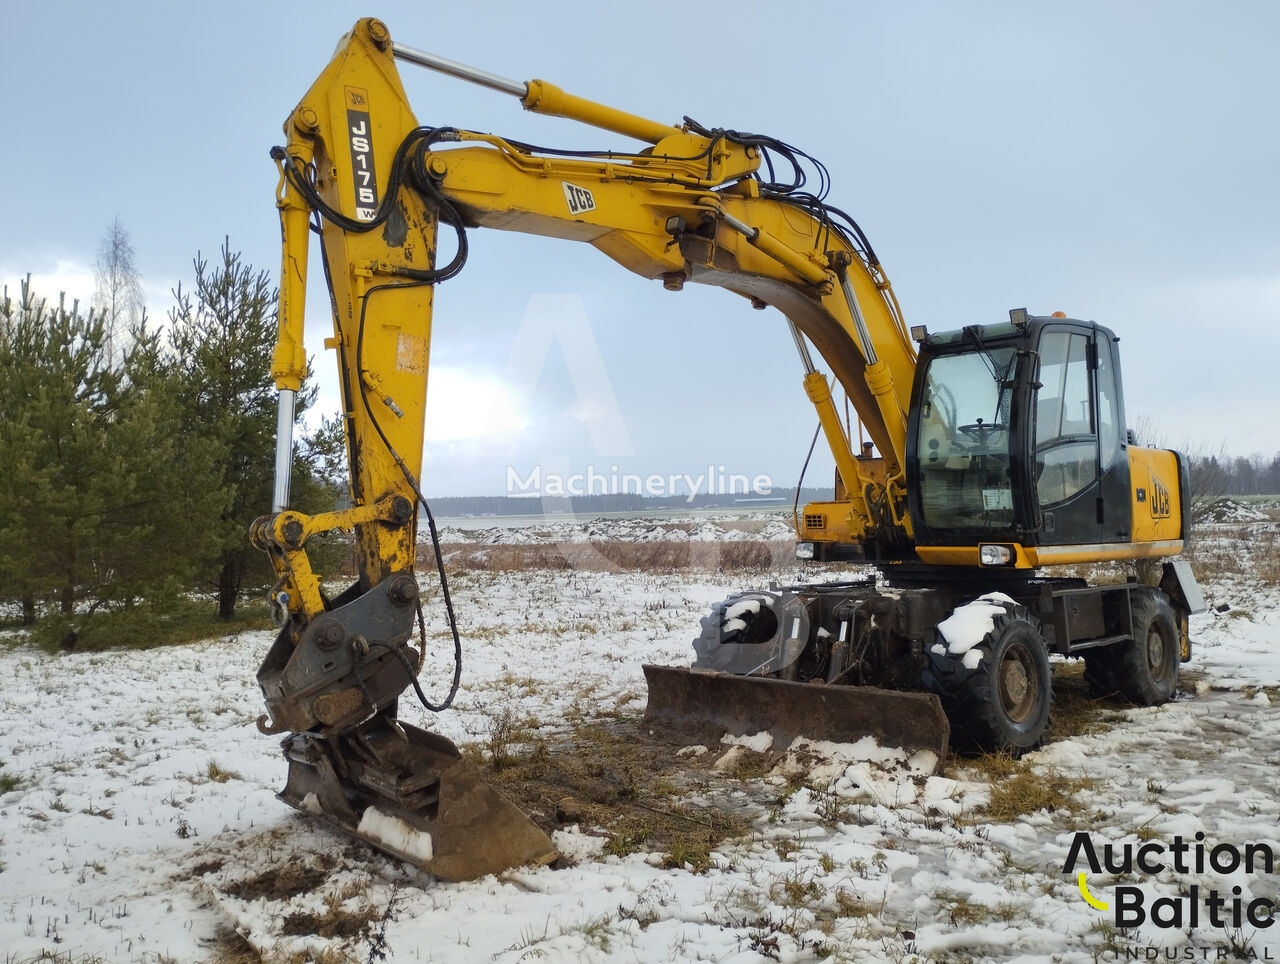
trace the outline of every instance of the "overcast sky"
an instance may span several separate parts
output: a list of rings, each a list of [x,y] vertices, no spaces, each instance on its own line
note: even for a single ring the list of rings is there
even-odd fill
[[[30,271],[43,293],[90,296],[96,246],[117,215],[133,237],[153,319],[162,320],[178,280],[190,284],[195,253],[215,254],[225,235],[255,266],[278,272],[279,236],[271,146],[281,142],[281,124],[358,16],[380,16],[396,40],[521,80],[541,76],[573,92],[669,123],[689,114],[704,124],[770,133],[824,160],[835,182],[829,199],[861,222],[894,283],[908,321],[938,330],[1005,319],[1011,306],[1096,320],[1119,333],[1129,415],[1155,424],[1168,445],[1244,453],[1279,453],[1280,298],[1280,5],[1272,2],[736,3],[720,8],[675,4],[525,3],[452,4],[385,0],[376,8],[345,4],[17,3],[7,4],[0,81],[5,138],[0,278],[10,285]],[[436,293],[425,490],[432,494],[502,493],[510,466],[698,474],[709,464],[793,484],[816,422],[782,316],[715,289],[668,293],[579,244],[475,231],[467,270]],[[562,147],[635,147],[619,136],[524,113],[514,99],[404,65],[400,68],[420,123],[466,127]],[[326,299],[312,287],[307,340],[322,381],[321,407],[335,411]],[[550,304],[571,313],[587,347],[526,352]],[[816,460],[808,480],[828,484],[831,460]]]

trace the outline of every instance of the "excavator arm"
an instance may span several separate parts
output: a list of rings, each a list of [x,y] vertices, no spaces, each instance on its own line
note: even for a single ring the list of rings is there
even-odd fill
[[[280,400],[276,493],[272,514],[256,521],[250,537],[269,554],[279,579],[272,596],[280,632],[258,675],[268,712],[258,723],[265,733],[282,733],[290,771],[283,799],[442,876],[460,879],[554,856],[547,838],[484,784],[448,741],[397,720],[397,700],[411,684],[426,707],[441,710],[416,687],[426,642],[414,565],[420,511],[436,534],[418,483],[421,468],[434,287],[460,271],[467,257],[467,230],[486,227],[589,243],[628,270],[676,292],[687,283],[713,284],[745,297],[755,308],[776,307],[786,318],[803,364],[805,389],[816,409],[846,494],[842,527],[850,539],[909,549],[912,535],[904,485],[906,414],[916,357],[887,277],[855,221],[803,187],[801,152],[773,138],[685,124],[669,126],[573,96],[541,80],[517,83],[395,44],[380,20],[360,20],[285,123],[286,145],[275,149],[283,249],[278,341],[272,365]],[[287,507],[294,396],[306,372],[303,331],[309,238],[317,234],[332,305],[333,335],[325,341],[338,362],[351,486],[350,507],[311,517]],[[517,96],[527,110],[566,117],[644,142],[633,152],[554,152],[479,132],[421,125],[410,108],[396,66],[397,59],[432,67]],[[306,553],[309,538],[333,530],[354,531],[359,579],[335,598],[327,597]],[[876,472],[852,453],[827,377],[813,364],[810,344],[827,363],[885,462]],[[441,233],[453,239],[447,262],[438,252]]]

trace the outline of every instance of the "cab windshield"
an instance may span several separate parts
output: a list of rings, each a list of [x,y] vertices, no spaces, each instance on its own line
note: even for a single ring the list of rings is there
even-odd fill
[[[938,356],[929,362],[921,401],[917,453],[920,469],[920,489],[925,525],[937,529],[1008,528],[1014,523],[1014,509],[1010,476],[1009,429],[1014,370],[1017,356],[1014,347],[989,349],[979,345],[975,351]]]

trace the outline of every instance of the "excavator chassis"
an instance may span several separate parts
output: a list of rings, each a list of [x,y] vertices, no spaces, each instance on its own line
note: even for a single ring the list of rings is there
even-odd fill
[[[1039,745],[1048,718],[1052,674],[1048,655],[1086,658],[1095,683],[1116,688],[1139,705],[1154,705],[1173,696],[1178,663],[1191,658],[1187,616],[1204,610],[1204,601],[1185,561],[1166,562],[1159,587],[1130,583],[1093,586],[1078,578],[1041,577],[1023,572],[905,565],[886,567],[887,585],[872,577],[860,581],[779,587],[738,593],[713,606],[693,644],[697,656],[691,669],[645,666],[649,686],[648,725],[701,734],[772,732],[775,747],[801,737],[850,743],[866,735],[907,752],[932,751],[939,766],[950,741],[959,750],[997,750],[1018,754]],[[960,649],[941,627],[963,611],[951,631],[962,636],[985,623]],[[1124,655],[1137,645],[1147,658],[1136,663]]]

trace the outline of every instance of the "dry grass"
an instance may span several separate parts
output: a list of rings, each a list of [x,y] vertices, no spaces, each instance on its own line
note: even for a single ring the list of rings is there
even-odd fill
[[[1255,574],[1264,582],[1271,585],[1280,585],[1280,540],[1277,529],[1273,528],[1261,534],[1257,539],[1254,552]]]
[[[989,753],[966,762],[967,767],[991,786],[986,812],[991,819],[1004,822],[1043,810],[1050,812],[1062,811],[1075,812],[1085,808],[1085,803],[1076,799],[1076,794],[1093,786],[1095,781],[1086,777],[1069,777],[1054,769],[1038,770],[1025,761],[1014,758],[1007,753]]]
[[[212,948],[211,964],[261,964],[263,958],[242,935],[228,927],[218,933]]]
[[[504,545],[446,544],[441,547],[447,564],[452,570],[521,571],[537,569],[588,571],[635,571],[668,572],[684,570],[761,570],[794,562],[794,549],[790,542],[737,541],[731,542],[685,542],[662,541],[645,543],[623,542],[550,543],[523,545]],[[429,553],[422,553],[423,565],[431,561]]]
[[[203,775],[208,781],[219,783],[225,783],[231,780],[242,780],[243,778],[239,772],[222,766],[212,759],[210,759],[207,764],[205,771]]]
[[[1220,524],[1210,528],[1198,527],[1187,542],[1182,556],[1190,565],[1197,580],[1206,585],[1225,575],[1252,578],[1271,586],[1280,585],[1280,519],[1280,511],[1270,509],[1271,522]],[[1160,559],[1095,563],[1055,567],[1050,570],[1052,575],[1082,578],[1096,585],[1121,583],[1136,573],[1143,584],[1157,585],[1160,577]]]
[[[676,833],[668,843],[668,851],[663,859],[663,866],[672,869],[685,868],[694,873],[702,873],[711,868],[711,857],[712,844],[710,834]]]
[[[1268,585],[1280,585],[1280,528],[1272,524],[1246,524],[1197,533],[1184,553],[1197,579],[1205,583],[1226,574],[1255,578]]]
[[[1084,808],[1084,804],[1075,798],[1076,793],[1091,788],[1095,781],[1086,777],[1069,777],[1056,771],[1041,773],[1028,770],[992,787],[987,812],[993,819],[1005,821],[1043,810],[1050,812],[1062,810],[1073,812]]]
[[[1085,663],[1083,659],[1073,659],[1053,665],[1053,689],[1050,721],[1044,737],[1047,743],[1078,736],[1104,733],[1122,719],[1118,712],[1131,705],[1117,695],[1092,697],[1084,680]]]
[[[639,719],[623,717],[611,720],[583,719],[549,736],[498,718],[487,741],[464,748],[466,753],[490,768],[489,780],[548,833],[564,822],[605,830],[609,835],[605,853],[622,856],[641,850],[665,854],[664,864],[700,872],[709,869],[711,852],[720,841],[747,833],[748,822],[712,804],[687,805],[678,799],[691,787],[688,761],[676,756],[677,747],[642,737]]]

